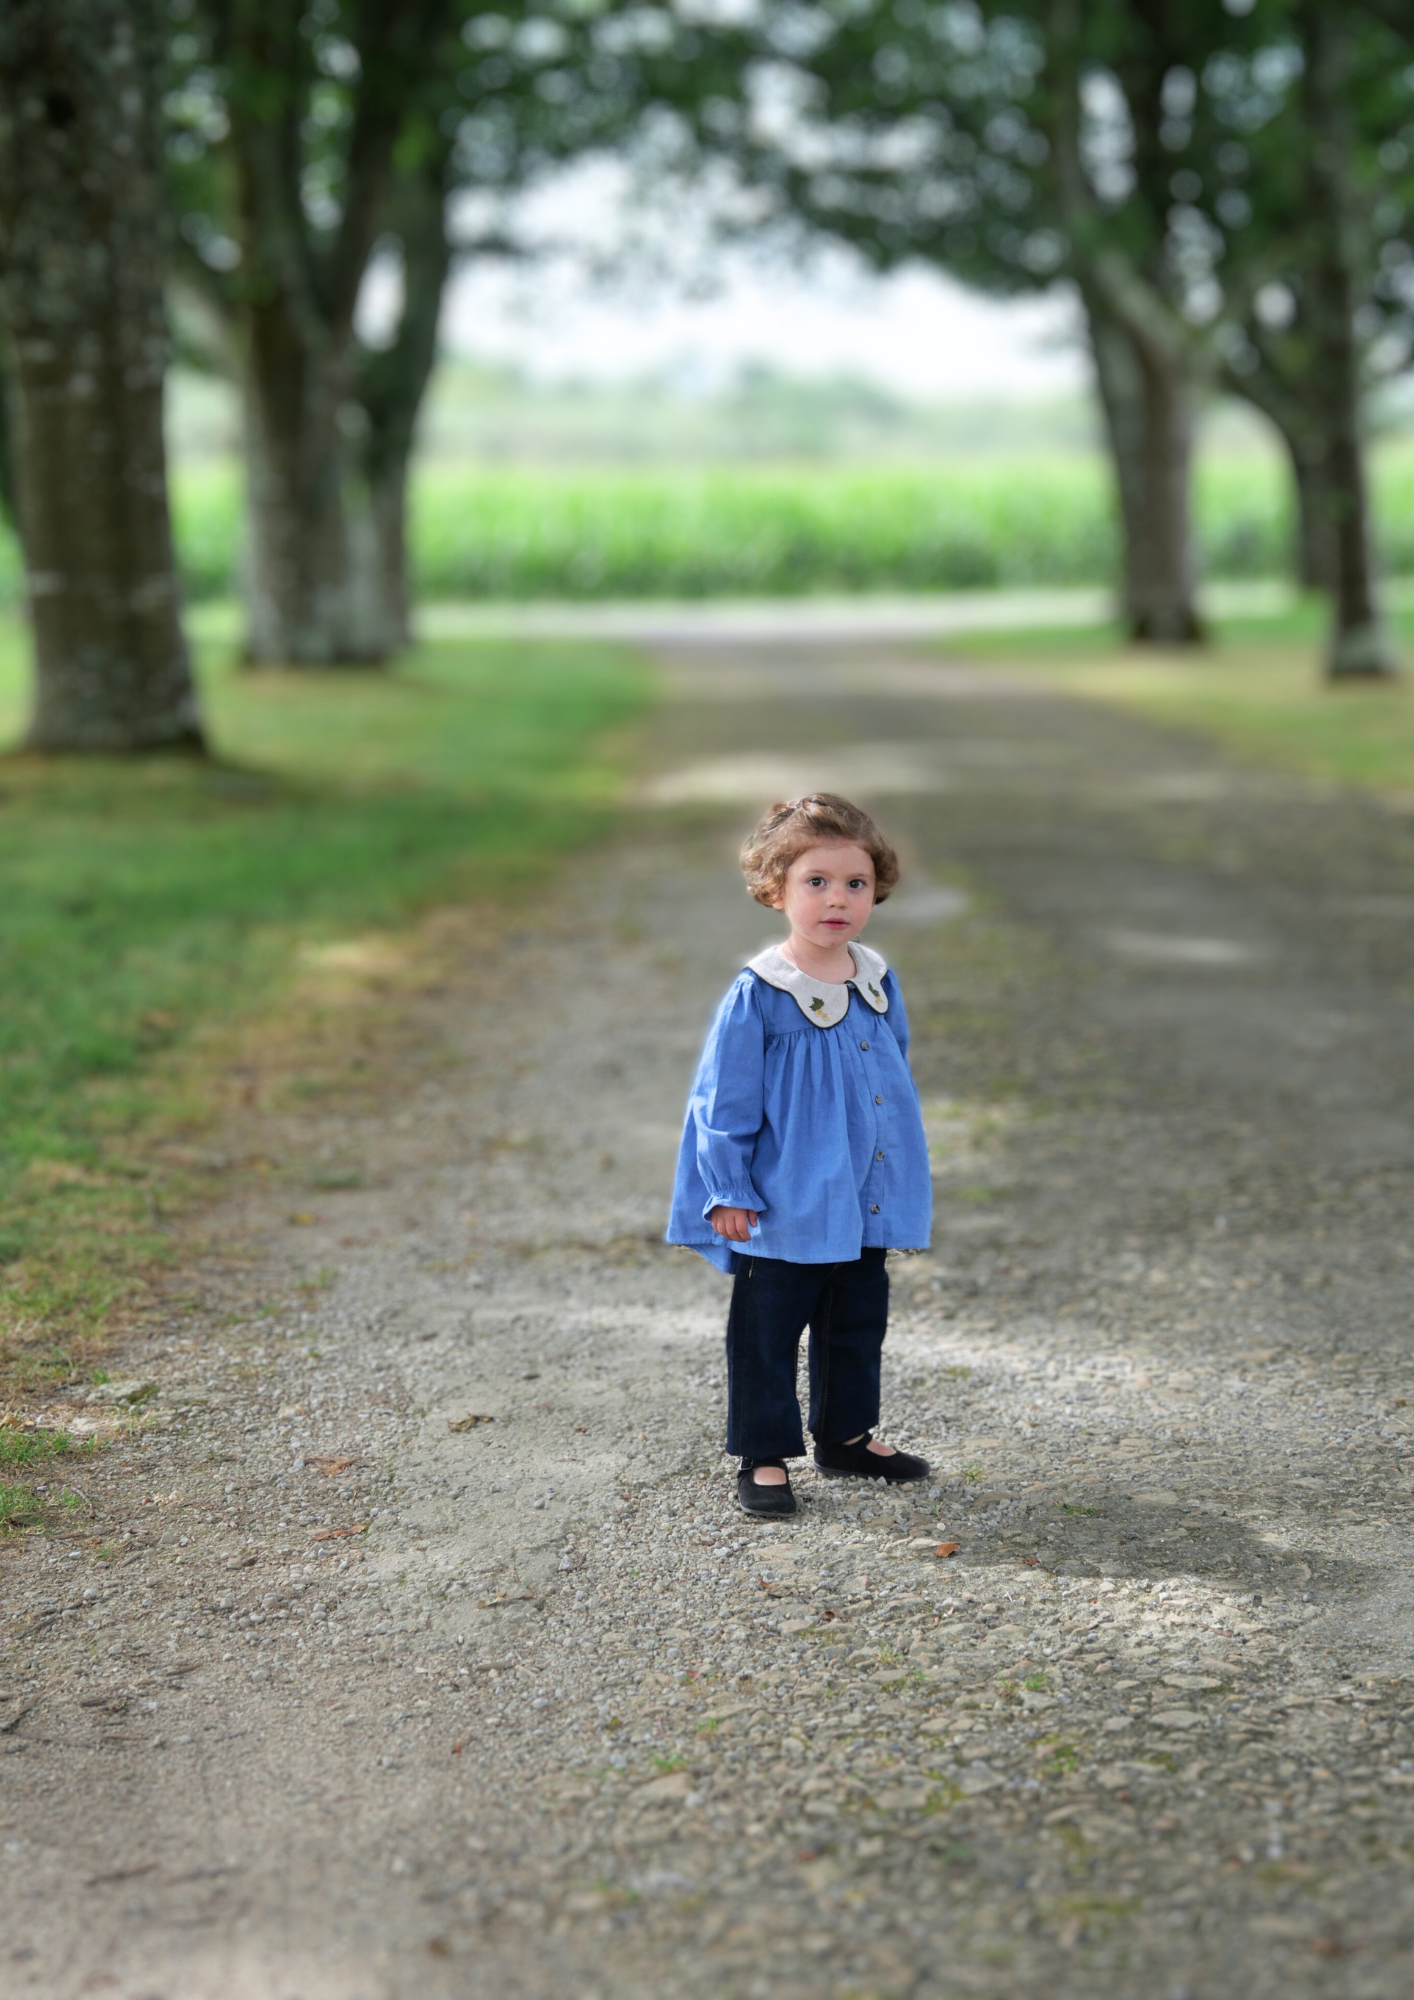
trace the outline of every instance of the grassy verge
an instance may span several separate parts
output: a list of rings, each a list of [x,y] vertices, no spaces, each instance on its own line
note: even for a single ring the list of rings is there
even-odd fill
[[[1281,618],[1218,621],[1207,648],[1166,650],[1126,646],[1116,626],[981,635],[947,645],[948,653],[1010,665],[1076,695],[1126,708],[1160,724],[1199,731],[1245,761],[1286,770],[1321,781],[1414,794],[1414,682],[1407,676],[1396,684],[1327,684],[1321,677],[1325,608],[1307,602]],[[1401,612],[1393,620],[1414,669],[1414,612]]]
[[[530,883],[554,855],[592,836],[610,813],[617,778],[609,732],[629,722],[649,697],[648,670],[630,654],[600,645],[443,643],[416,649],[389,674],[243,674],[230,664],[229,615],[215,606],[198,623],[200,671],[218,759],[206,766],[179,759],[69,763],[13,755],[0,762],[0,1389],[52,1380],[92,1361],[104,1328],[167,1251],[169,1217],[197,1196],[200,1180],[175,1157],[170,1141],[211,1118],[214,1088],[201,1058],[202,1038],[290,990],[302,967],[349,935],[404,921],[435,901],[504,899]],[[0,743],[13,738],[24,702],[21,634],[0,625]]]

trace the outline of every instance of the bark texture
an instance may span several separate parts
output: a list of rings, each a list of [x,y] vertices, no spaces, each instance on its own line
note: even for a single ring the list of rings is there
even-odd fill
[[[247,659],[262,664],[376,663],[388,652],[386,634],[369,622],[347,513],[346,482],[352,459],[348,426],[354,372],[353,319],[360,286],[379,228],[410,79],[421,73],[447,13],[446,0],[380,0],[363,11],[336,222],[316,227],[306,212],[303,179],[312,87],[308,41],[300,9],[279,0],[210,0],[214,47],[228,79],[226,100],[241,268],[227,302],[241,359],[247,415]]]
[[[1259,327],[1252,334],[1253,351],[1260,363],[1248,372],[1224,371],[1223,385],[1264,414],[1277,429],[1288,454],[1296,500],[1294,566],[1302,589],[1336,593],[1338,561],[1326,475],[1326,445],[1321,422],[1320,398],[1306,356],[1306,343],[1300,339],[1288,355],[1285,341],[1265,337]]]
[[[1116,472],[1122,528],[1121,604],[1130,635],[1138,641],[1186,645],[1202,637],[1195,605],[1195,572],[1191,528],[1191,480],[1195,397],[1182,353],[1161,342],[1137,337],[1132,322],[1113,308],[1100,290],[1082,287],[1106,427]]]
[[[1049,0],[1045,8],[1047,124],[1058,214],[1068,238],[1068,265],[1084,304],[1108,436],[1115,465],[1122,535],[1121,608],[1131,635],[1136,640],[1168,644],[1194,643],[1203,637],[1196,606],[1191,519],[1191,477],[1196,365],[1194,342],[1164,290],[1162,237],[1135,249],[1121,247],[1109,222],[1096,208],[1083,159],[1080,119],[1086,51],[1081,0]],[[1145,151],[1154,130],[1165,64],[1151,55],[1124,78],[1140,139],[1136,170],[1143,186],[1159,171]]]
[[[1350,171],[1351,144],[1345,100],[1348,26],[1323,0],[1310,0],[1300,9],[1307,61],[1302,81],[1303,109],[1310,138],[1307,189],[1311,247],[1306,286],[1314,365],[1311,387],[1319,406],[1323,444],[1319,505],[1333,563],[1334,616],[1326,669],[1331,678],[1386,677],[1399,671],[1397,653],[1379,609],[1369,530],[1369,510],[1362,431],[1362,367],[1355,320],[1360,298],[1359,244]]]
[[[18,510],[14,481],[11,410],[12,382],[13,372],[9,364],[8,355],[0,344],[0,517],[13,527],[18,526]],[[0,329],[3,329],[3,310],[0,310]]]
[[[7,0],[0,14],[0,307],[12,359],[13,453],[36,663],[36,704],[29,742],[52,751],[128,752],[162,746],[201,747],[200,724],[180,612],[168,509],[162,410],[168,339],[162,301],[163,252],[143,0]]]
[[[367,423],[359,454],[364,512],[355,521],[363,626],[387,652],[410,643],[406,505],[409,469],[419,411],[436,359],[441,302],[452,259],[445,218],[448,147],[440,143],[394,184],[388,219],[402,246],[403,305],[393,339],[385,348],[361,353],[353,390]]]

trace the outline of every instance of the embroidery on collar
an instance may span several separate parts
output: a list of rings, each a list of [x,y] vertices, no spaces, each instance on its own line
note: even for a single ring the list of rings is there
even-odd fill
[[[888,1001],[882,985],[888,968],[882,956],[855,941],[849,948],[856,967],[854,979],[839,985],[815,980],[796,967],[777,946],[770,946],[748,961],[748,968],[773,987],[792,995],[806,1018],[821,1027],[832,1027],[847,1015],[851,985],[872,1010],[882,1014],[888,1011]]]

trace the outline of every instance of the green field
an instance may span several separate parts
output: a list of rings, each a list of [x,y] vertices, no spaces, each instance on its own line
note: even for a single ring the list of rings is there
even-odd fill
[[[411,540],[415,588],[422,599],[695,597],[883,589],[934,590],[1103,583],[1116,573],[1116,539],[1108,472],[1094,455],[1060,454],[956,461],[940,465],[604,469],[485,466],[430,459],[414,478]],[[1200,459],[1195,507],[1203,575],[1231,579],[1279,576],[1289,569],[1291,498],[1284,467],[1266,455],[1251,453]],[[184,579],[194,601],[231,594],[236,582],[240,533],[240,473],[230,461],[179,463],[173,473],[174,516]],[[1391,573],[1414,573],[1414,449],[1394,444],[1374,454],[1374,478],[1382,557]],[[17,600],[20,567],[12,541],[0,541],[0,602]]]
[[[550,857],[602,827],[619,782],[604,735],[632,719],[649,696],[649,671],[626,652],[595,645],[426,644],[388,673],[248,674],[230,665],[231,613],[217,607],[195,618],[204,697],[219,760],[208,765],[178,757],[65,763],[13,755],[0,764],[0,1379],[19,1362],[64,1370],[75,1339],[99,1323],[164,1246],[157,1218],[175,1195],[144,1143],[155,1122],[182,1127],[207,1115],[182,1055],[196,1033],[274,997],[321,945],[404,920],[434,899],[497,900],[526,887]],[[13,739],[23,706],[24,659],[18,622],[0,621],[0,742]]]

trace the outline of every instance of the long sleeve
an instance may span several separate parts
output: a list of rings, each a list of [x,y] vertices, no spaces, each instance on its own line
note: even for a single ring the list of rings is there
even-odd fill
[[[726,996],[709,1033],[689,1101],[689,1118],[695,1131],[696,1164],[707,1197],[701,1211],[705,1219],[716,1206],[735,1206],[763,1212],[767,1205],[751,1179],[751,1163],[764,1118],[764,1027],[755,980],[743,975]]]
[[[753,962],[727,992],[710,1029],[691,1089],[682,1130],[666,1241],[693,1249],[724,1273],[731,1272],[743,1248],[715,1234],[709,1217],[721,1206],[756,1211],[745,1254],[802,1265],[854,1260],[864,1247],[922,1248],[930,1241],[931,1177],[916,1085],[904,1057],[908,1024],[897,985],[884,967],[864,966],[866,987],[850,992],[834,1025],[823,1025],[811,1002],[816,996],[773,984]],[[841,999],[830,991],[825,1004],[836,1013]]]
[[[907,1015],[898,982],[891,971],[885,974],[884,989],[888,999],[888,1017],[899,1052],[907,1059],[910,1033]]]

